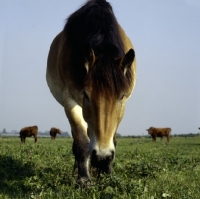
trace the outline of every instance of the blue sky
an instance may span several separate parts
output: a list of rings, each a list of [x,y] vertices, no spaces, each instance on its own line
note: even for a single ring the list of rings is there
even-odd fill
[[[172,127],[172,134],[189,133],[197,133],[200,126],[200,29],[199,21],[200,17],[200,0],[173,0],[163,1],[153,0],[149,1],[139,0],[109,0],[112,5],[117,19],[130,38],[135,48],[137,63],[137,83],[134,91],[126,106],[125,115],[119,127],[118,132],[123,135],[143,135],[147,134],[146,129],[151,126],[160,127]],[[0,132],[4,127],[8,131],[16,130],[19,131],[22,127],[32,125],[38,125],[40,131],[48,130],[53,126],[60,128],[61,130],[70,132],[70,127],[62,106],[61,107],[56,101],[51,94],[47,85],[45,77],[46,71],[46,61],[50,45],[55,36],[61,31],[65,23],[65,19],[86,1],[80,0],[39,1],[12,0],[8,1],[0,1],[0,120]]]

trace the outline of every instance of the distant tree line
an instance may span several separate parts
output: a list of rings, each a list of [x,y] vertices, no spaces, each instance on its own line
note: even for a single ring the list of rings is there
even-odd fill
[[[71,135],[66,131],[67,132],[61,132],[63,133],[57,136],[61,137],[71,137]],[[44,132],[38,131],[38,135],[43,135],[48,136],[50,132],[51,131],[46,131]]]
[[[191,137],[200,136],[200,133],[194,134],[192,133],[188,133],[190,134],[174,134],[173,137]]]

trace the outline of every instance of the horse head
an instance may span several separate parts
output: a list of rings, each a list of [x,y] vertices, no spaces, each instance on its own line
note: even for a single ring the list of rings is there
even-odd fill
[[[130,72],[130,68],[134,60],[135,54],[133,49],[130,49],[124,56],[114,60],[106,61],[104,60],[108,58],[102,56],[96,57],[94,52],[91,48],[87,54],[85,61],[85,66],[87,73],[85,80],[85,84],[83,90],[82,89],[83,99],[82,110],[84,119],[87,123],[88,126],[87,131],[88,136],[90,140],[89,147],[91,162],[92,166],[99,168],[102,172],[109,173],[111,172],[111,168],[110,164],[114,159],[115,155],[116,139],[115,139],[118,126],[124,114],[124,110],[127,99],[130,96],[132,89],[129,88],[128,73]],[[104,66],[108,64],[111,64],[111,66]]]

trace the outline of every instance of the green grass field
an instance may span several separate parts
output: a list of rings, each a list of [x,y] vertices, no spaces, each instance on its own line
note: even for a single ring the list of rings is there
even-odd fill
[[[76,176],[72,178],[72,170],[74,161],[74,157],[71,151],[72,138],[57,138],[54,142],[48,138],[39,138],[37,144],[34,144],[33,138],[27,138],[25,145],[20,143],[20,138],[6,138],[0,137],[0,198],[53,198],[61,198],[106,199],[125,199],[140,198],[144,199],[167,198],[187,199],[200,198],[200,136],[186,138],[176,137],[172,138],[168,145],[165,138],[162,142],[158,139],[156,143],[152,142],[150,138],[118,138],[115,160],[113,164],[113,171],[111,175],[102,175],[99,181],[92,177],[92,185],[86,189],[75,189],[76,181]]]

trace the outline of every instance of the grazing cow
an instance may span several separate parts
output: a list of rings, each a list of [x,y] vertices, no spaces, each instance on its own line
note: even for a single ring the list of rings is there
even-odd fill
[[[36,126],[28,126],[30,127],[26,127],[22,128],[19,134],[20,134],[21,142],[24,143],[25,143],[25,141],[26,137],[29,137],[34,136],[35,140],[35,144],[37,141],[38,127]]]
[[[150,134],[152,137],[153,141],[156,141],[156,137],[161,137],[161,141],[163,137],[167,137],[167,141],[169,142],[170,140],[170,136],[171,128],[159,128],[149,127],[151,128],[147,129],[149,135]]]
[[[50,130],[50,135],[52,140],[54,140],[55,139],[57,134],[61,134],[61,133],[60,129],[58,129],[54,127],[53,126]]]
[[[64,108],[65,112],[70,124],[73,138],[73,151],[75,158],[75,168],[78,167],[78,183],[85,186],[90,181],[89,168],[89,159],[92,166],[98,169],[99,173],[111,173],[111,163],[114,159],[115,155],[117,129],[123,117],[125,105],[135,86],[136,80],[136,64],[135,53],[132,43],[122,28],[117,21],[111,6],[106,0],[90,0],[76,11],[69,16],[63,30],[56,36],[51,45],[47,62],[46,80],[51,92],[54,97]]]

